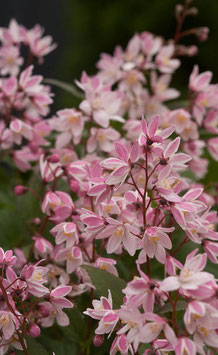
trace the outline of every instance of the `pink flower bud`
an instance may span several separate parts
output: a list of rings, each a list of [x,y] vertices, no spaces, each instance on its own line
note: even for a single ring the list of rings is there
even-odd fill
[[[34,338],[39,336],[41,332],[40,327],[36,324],[34,323],[30,325],[29,330],[29,334],[31,337],[35,337]]]
[[[40,311],[43,317],[48,317],[50,313],[49,309],[48,309],[45,307],[40,307]]]
[[[32,152],[34,154],[38,152],[38,145],[36,143],[32,142],[29,144],[30,149]]]
[[[32,218],[31,223],[32,223],[36,225],[39,225],[41,223],[41,219],[37,217],[33,219]]]
[[[95,335],[93,339],[93,343],[95,347],[100,347],[104,342],[104,336],[100,335]]]
[[[201,27],[197,29],[196,34],[197,37],[199,41],[206,41],[208,37],[209,32],[209,28],[207,27]]]
[[[47,160],[48,162],[53,163],[58,163],[60,160],[60,158],[58,154],[53,154],[51,155],[47,158]]]
[[[25,194],[28,190],[28,188],[22,185],[17,185],[16,187],[15,185],[14,192],[17,196]]]

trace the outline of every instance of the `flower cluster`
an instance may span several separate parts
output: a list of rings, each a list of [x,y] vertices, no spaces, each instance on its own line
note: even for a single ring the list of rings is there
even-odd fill
[[[97,64],[98,72],[92,77],[83,72],[81,80],[75,82],[83,93],[83,98],[78,108],[64,108],[49,118],[50,104],[54,101],[50,86],[44,85],[42,76],[34,75],[33,59],[37,58],[39,63],[55,47],[50,36],[42,37],[43,31],[39,25],[29,31],[12,19],[8,28],[0,29],[0,112],[0,147],[3,159],[15,166],[22,182],[23,173],[35,174],[41,183],[40,190],[27,183],[14,186],[14,195],[33,194],[42,211],[27,222],[30,227],[31,243],[26,254],[20,249],[3,251],[0,247],[0,302],[0,342],[2,355],[13,348],[29,353],[25,336],[38,337],[42,328],[51,327],[55,322],[62,327],[69,325],[69,318],[63,310],[81,302],[82,294],[89,293],[93,308],[83,303],[83,313],[98,321],[93,342],[96,347],[103,345],[105,333],[113,338],[109,354],[136,354],[145,347],[144,354],[160,354],[173,352],[177,355],[213,354],[218,348],[218,321],[217,302],[218,288],[214,274],[206,269],[209,258],[211,265],[218,263],[218,234],[215,230],[217,218],[214,208],[216,201],[216,184],[205,186],[201,180],[207,173],[209,160],[205,155],[205,149],[211,154],[211,159],[218,160],[218,84],[211,84],[211,72],[199,73],[198,65],[194,67],[189,80],[187,101],[175,101],[174,109],[170,109],[167,101],[179,98],[179,91],[169,87],[172,76],[181,63],[180,56],[197,54],[197,47],[178,44],[179,40],[187,34],[195,34],[199,40],[206,40],[208,30],[204,27],[181,32],[183,22],[186,16],[196,14],[195,8],[189,8],[189,0],[186,5],[175,7],[178,26],[174,39],[167,41],[148,32],[133,35],[125,50],[117,46],[113,55],[103,54]],[[113,288],[98,300],[93,300],[93,289],[98,288],[85,266],[101,269],[117,278],[120,272],[119,261],[123,262],[124,270],[129,268],[127,260],[134,263],[128,282],[123,290],[123,303],[118,307],[113,307]],[[21,45],[28,46],[29,54],[26,65],[21,53]],[[88,338],[93,324],[89,322]],[[182,249],[185,244],[191,248]]]

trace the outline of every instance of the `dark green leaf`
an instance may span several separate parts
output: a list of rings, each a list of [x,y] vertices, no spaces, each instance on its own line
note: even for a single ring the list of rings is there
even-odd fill
[[[67,312],[66,312],[70,320],[70,322],[69,326],[65,327],[61,327],[62,332],[67,336],[67,338],[72,340],[78,343],[82,343],[84,340],[86,335],[87,323],[84,316],[76,306],[74,308]]]
[[[103,296],[108,297],[108,292],[109,288],[112,294],[114,308],[119,308],[123,303],[123,299],[124,295],[121,291],[126,287],[126,283],[125,281],[106,271],[92,266],[84,265],[86,266],[83,266],[87,271],[99,295],[99,296]]]

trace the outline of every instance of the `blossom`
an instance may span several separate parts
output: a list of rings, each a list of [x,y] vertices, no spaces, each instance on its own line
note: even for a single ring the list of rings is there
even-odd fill
[[[209,71],[199,74],[199,69],[197,65],[195,65],[192,72],[190,76],[189,85],[189,87],[191,90],[199,92],[199,91],[203,91],[207,90],[212,77],[212,73]]]
[[[123,145],[119,143],[115,143],[115,149],[117,154],[119,158],[108,158],[101,162],[100,165],[107,169],[113,170],[113,171],[109,176],[106,181],[106,184],[111,185],[119,184],[121,185],[125,180],[129,173],[131,169],[131,163],[136,162],[141,154],[141,151],[139,145],[137,141],[136,140],[131,149],[128,149]]]
[[[107,223],[108,223],[106,227],[97,234],[96,239],[104,239],[109,237],[106,248],[107,252],[107,253],[111,253],[115,252],[123,243],[124,248],[127,250],[130,255],[134,255],[137,248],[137,238],[134,236],[138,234],[138,229],[128,223],[124,223],[120,221],[113,219],[110,217],[106,218]]]
[[[195,255],[199,249],[196,249],[188,255],[185,262],[184,266],[181,270],[179,276],[172,276],[165,278],[161,284],[161,288],[166,291],[170,291],[179,289],[180,287],[184,290],[194,290],[198,289],[198,286],[202,285],[213,279],[213,275],[207,272],[202,272],[206,264],[207,258],[206,254],[199,254]]]
[[[79,107],[83,111],[85,115],[93,117],[94,121],[104,128],[107,128],[111,119],[121,122],[124,122],[123,118],[119,115],[119,111],[121,104],[121,93],[115,91],[111,91],[109,87],[101,84],[100,78],[96,76],[92,78],[89,78],[86,73],[83,73],[81,80],[82,83],[76,82],[79,87],[84,90],[86,95],[86,99],[82,101]]]
[[[82,264],[83,262],[82,254],[80,248],[76,246],[72,246],[74,247],[69,247],[61,249],[58,253],[55,260],[60,261],[66,260],[66,265],[67,273],[71,273],[76,270],[76,268]]]
[[[158,68],[162,73],[172,73],[179,67],[180,63],[181,62],[177,59],[172,59],[173,53],[174,55],[175,48],[173,44],[169,44],[163,47],[162,47],[158,54],[156,56],[155,61]]]
[[[18,327],[18,322],[15,316],[11,312],[7,311],[2,311],[1,309],[0,314],[0,328],[3,333],[5,339],[10,339]]]
[[[165,248],[170,249],[172,248],[172,243],[169,237],[165,232],[166,232],[170,233],[174,231],[174,227],[170,228],[156,227],[150,227],[145,230],[145,231],[142,243],[145,253],[151,258],[155,257],[159,262],[164,263],[166,259],[166,255]]]

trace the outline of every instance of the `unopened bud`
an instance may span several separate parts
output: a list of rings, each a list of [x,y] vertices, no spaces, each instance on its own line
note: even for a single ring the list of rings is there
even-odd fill
[[[198,53],[198,49],[197,46],[193,45],[192,45],[188,47],[187,48],[187,55],[189,56],[193,56],[197,54]]]
[[[17,196],[19,196],[25,194],[28,190],[28,188],[22,185],[17,185],[16,187],[15,185],[14,192]]]
[[[104,342],[104,336],[102,335],[95,335],[93,339],[93,343],[95,347],[100,347]]]
[[[187,10],[187,14],[189,15],[196,16],[198,13],[198,9],[195,7],[191,7],[191,8]]]
[[[38,145],[35,143],[33,142],[29,144],[30,150],[31,150],[33,154],[38,152]]]
[[[184,9],[184,6],[180,4],[177,4],[175,8],[175,13],[176,17],[179,17]]]
[[[31,223],[32,223],[36,225],[39,225],[41,223],[41,219],[37,217],[33,219],[32,218]]]
[[[52,163],[56,163],[60,162],[60,158],[58,154],[53,154],[51,155],[47,158],[48,163],[49,162]]]
[[[47,308],[43,307],[40,307],[40,311],[43,317],[48,317],[50,313],[50,312]]]
[[[29,334],[31,337],[35,337],[34,338],[39,336],[41,332],[40,327],[36,324],[34,323],[30,325],[29,330]]]
[[[207,40],[209,32],[209,28],[207,27],[201,27],[196,30],[196,35],[199,41],[203,41],[202,42]]]

